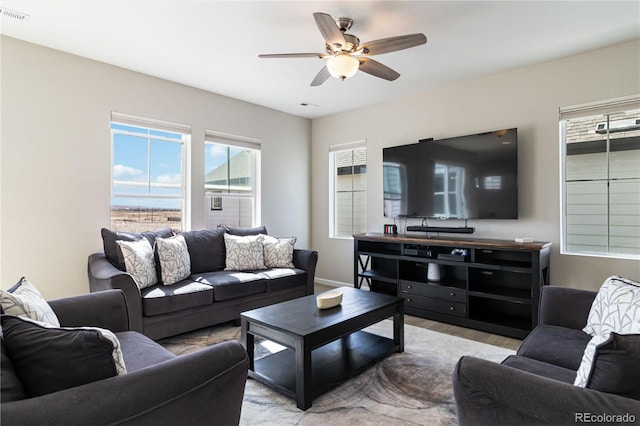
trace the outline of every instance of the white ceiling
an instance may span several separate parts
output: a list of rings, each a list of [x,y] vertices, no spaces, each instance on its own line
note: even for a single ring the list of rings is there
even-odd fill
[[[29,20],[19,21],[2,16],[0,33],[16,38],[304,117],[313,118],[361,107],[502,71],[571,55],[640,37],[640,1],[634,1],[356,1],[251,1],[141,0],[18,0],[0,2],[0,6],[28,14]],[[336,18],[346,15],[355,21],[349,33],[359,36],[361,42],[422,31],[429,38],[426,45],[373,57],[402,74],[399,79],[389,82],[361,72],[344,82],[331,78],[319,87],[309,87],[310,82],[326,61],[319,59],[259,59],[259,53],[324,52],[324,41],[315,24],[312,12],[325,12]]]

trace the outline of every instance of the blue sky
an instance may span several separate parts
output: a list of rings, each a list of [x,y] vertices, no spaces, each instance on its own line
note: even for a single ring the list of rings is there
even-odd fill
[[[163,185],[181,185],[182,177],[181,144],[182,135],[178,133],[166,132],[113,123],[110,127],[115,130],[113,141],[113,178],[115,183],[112,189],[113,193],[154,195],[169,194],[180,195],[180,188],[163,187]],[[141,206],[163,208],[180,208],[180,200],[165,200],[142,198],[133,199],[120,197],[112,197],[112,204],[124,206]],[[207,143],[205,147],[205,175],[220,165],[227,161],[227,146]],[[230,153],[231,157],[244,149],[232,147]]]

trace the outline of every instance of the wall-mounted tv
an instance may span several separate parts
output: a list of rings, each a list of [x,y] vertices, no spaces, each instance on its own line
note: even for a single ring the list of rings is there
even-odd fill
[[[424,140],[419,143],[383,148],[384,204],[384,216],[389,217],[411,217],[453,219],[518,219],[517,152],[517,128],[438,140]]]

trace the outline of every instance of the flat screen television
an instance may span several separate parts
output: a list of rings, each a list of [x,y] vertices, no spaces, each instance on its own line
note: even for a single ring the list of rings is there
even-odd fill
[[[517,128],[438,140],[427,140],[412,144],[383,148],[384,204],[384,215],[391,218],[408,217],[451,219],[518,219],[517,149]]]

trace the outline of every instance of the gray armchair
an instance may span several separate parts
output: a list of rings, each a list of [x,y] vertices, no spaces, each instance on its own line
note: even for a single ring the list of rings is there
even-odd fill
[[[120,342],[127,369],[126,374],[36,397],[2,403],[0,408],[1,422],[5,425],[158,425],[211,424],[230,425],[239,423],[242,401],[248,368],[248,358],[244,349],[238,342],[224,342],[186,355],[176,356],[142,334],[130,331],[130,321],[124,295],[119,289],[56,300],[49,302],[63,327],[94,326],[114,331]]]
[[[454,371],[453,384],[459,425],[494,425],[501,424],[534,425],[566,425],[580,423],[630,423],[619,416],[640,420],[640,401],[629,397],[572,385],[584,350],[591,336],[581,331],[584,326],[596,292],[546,285],[542,290],[540,313],[540,323],[523,342],[516,355],[508,357],[502,364],[467,356],[461,358]]]

